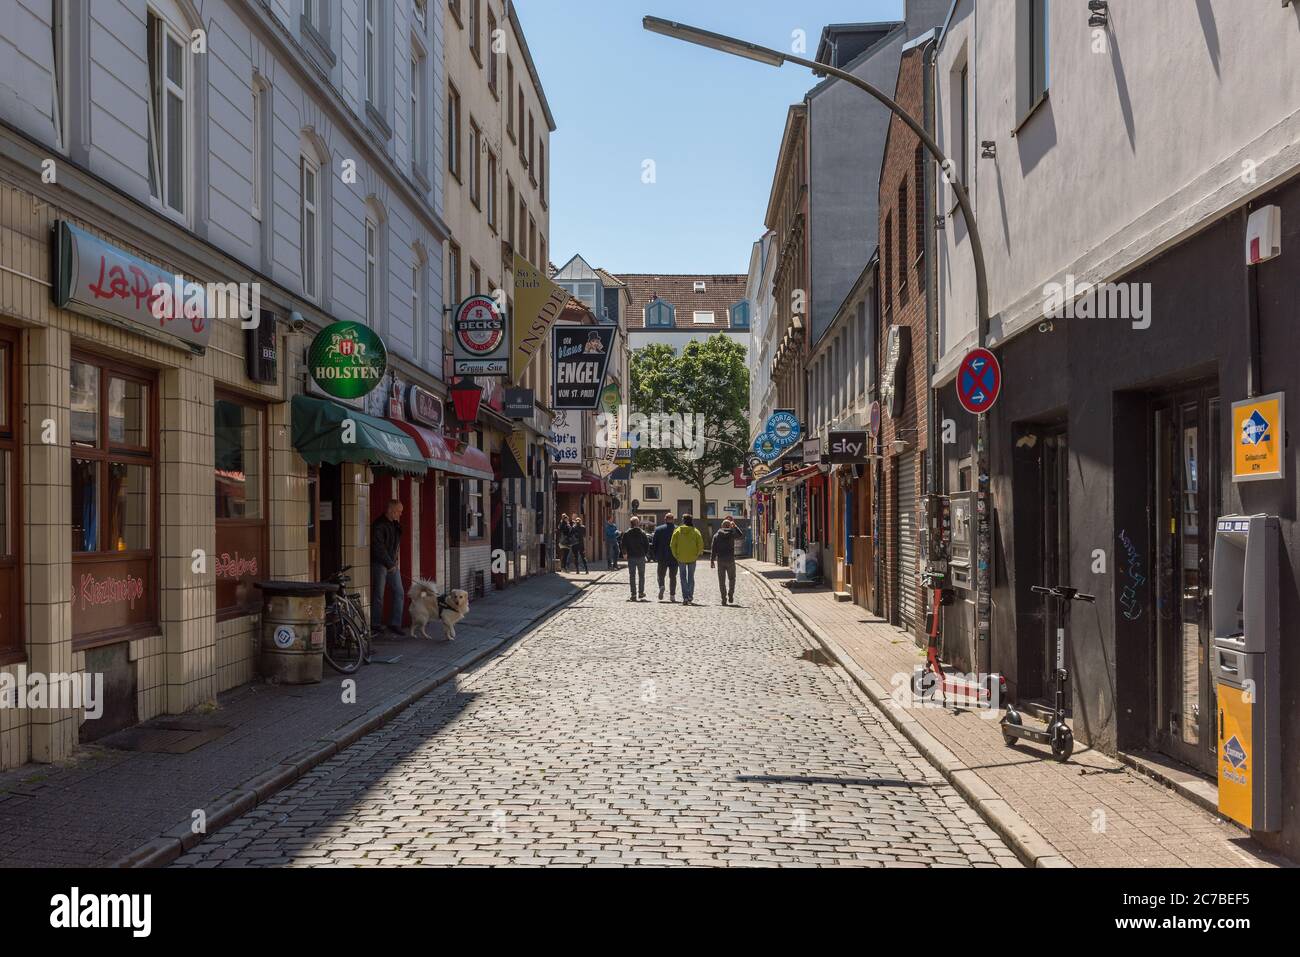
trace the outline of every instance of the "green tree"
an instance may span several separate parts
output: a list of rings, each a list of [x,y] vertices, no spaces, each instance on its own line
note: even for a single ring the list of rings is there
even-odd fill
[[[686,448],[637,448],[633,459],[636,470],[661,471],[690,485],[697,493],[699,518],[706,517],[707,487],[731,475],[734,469],[744,464],[748,434],[749,375],[745,348],[724,334],[715,334],[706,340],[689,342],[679,355],[666,345],[655,343],[634,351],[630,359],[631,414],[652,417],[657,413],[697,416],[691,422],[703,421],[702,433]],[[638,420],[633,418],[628,427],[632,430]]]

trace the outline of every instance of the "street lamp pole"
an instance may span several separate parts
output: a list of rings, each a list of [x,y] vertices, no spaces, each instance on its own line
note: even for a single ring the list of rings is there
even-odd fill
[[[853,74],[832,66],[677,22],[646,15],[642,26],[648,31],[776,67],[789,63],[807,68],[817,76],[832,76],[860,89],[881,103],[908,126],[938,164],[953,191],[967,226],[976,280],[977,346],[986,347],[989,326],[987,274],[982,244],[966,189],[953,165],[921,123],[882,91]],[[991,505],[989,499],[988,427],[985,413],[977,415],[975,460],[977,476],[976,618],[978,640],[985,642],[986,672],[991,672]]]

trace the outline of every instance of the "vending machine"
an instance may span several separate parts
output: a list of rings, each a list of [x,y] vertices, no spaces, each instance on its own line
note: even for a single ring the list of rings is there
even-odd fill
[[[1224,815],[1255,831],[1277,831],[1281,824],[1281,806],[1279,566],[1279,518],[1262,514],[1250,516],[1224,516],[1217,521],[1213,555],[1211,609],[1212,671],[1215,684],[1218,778],[1218,808]]]

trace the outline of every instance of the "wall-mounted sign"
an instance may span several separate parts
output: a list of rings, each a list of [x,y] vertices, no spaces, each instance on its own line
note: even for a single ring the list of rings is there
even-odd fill
[[[558,409],[593,410],[598,407],[615,331],[613,326],[586,326],[564,325],[552,327],[553,383],[553,408]]]
[[[57,273],[53,291],[55,305],[125,326],[134,331],[179,340],[195,351],[204,352],[211,336],[208,288],[184,281],[183,277],[110,244],[62,219],[55,226],[55,263]],[[232,308],[227,317],[238,322],[239,291],[233,303],[226,297],[221,301]],[[252,284],[238,285],[227,283],[241,292]],[[166,288],[167,296],[160,296],[158,290]]]
[[[535,399],[534,390],[527,388],[505,388],[503,402],[503,411],[507,418],[516,419],[523,419],[531,417],[535,410]]]
[[[822,457],[822,461],[831,464],[848,464],[866,462],[869,446],[868,434],[864,431],[830,431],[827,453]]]
[[[620,420],[621,397],[618,384],[610,381],[601,391],[600,406],[604,414],[602,427],[598,430],[597,441],[605,440],[606,445],[598,445],[599,455],[597,470],[602,477],[608,477],[617,466],[617,456],[623,438]]]
[[[907,362],[910,350],[910,327],[895,324],[890,327],[888,335],[885,364],[883,372],[881,392],[885,407],[891,418],[897,418],[902,415],[905,392]]]
[[[785,449],[799,441],[802,433],[799,419],[793,410],[777,410],[769,417],[765,431],[779,449]]]
[[[763,433],[756,437],[753,446],[754,455],[764,462],[769,463],[775,460],[780,454],[782,450],[776,444],[769,434]]]
[[[556,411],[552,418],[549,435],[553,461],[557,463],[566,463],[579,464],[581,460],[581,416],[580,412]]]
[[[485,295],[473,295],[461,302],[455,311],[454,326],[453,370],[455,375],[506,376],[508,372],[510,351],[507,319],[498,309],[494,299]]]
[[[434,393],[416,384],[411,384],[407,392],[407,416],[411,421],[438,431],[442,428],[444,419],[444,401]]]
[[[278,377],[278,340],[276,334],[276,319],[272,313],[261,310],[257,326],[245,330],[246,374],[250,381],[263,384],[276,384]]]
[[[813,462],[819,460],[822,454],[822,447],[820,438],[809,437],[804,440],[802,448],[802,453],[805,461]]]
[[[1285,447],[1284,394],[1280,392],[1232,403],[1233,481],[1238,482],[1285,478]]]
[[[345,399],[355,399],[368,395],[383,379],[387,365],[387,352],[382,340],[372,329],[358,322],[343,321],[327,326],[315,337],[308,350],[308,367],[310,375],[318,387],[329,396]]]

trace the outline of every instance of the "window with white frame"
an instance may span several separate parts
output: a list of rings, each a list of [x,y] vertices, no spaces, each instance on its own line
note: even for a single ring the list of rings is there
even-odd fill
[[[420,50],[413,48],[411,57],[410,80],[411,165],[414,169],[423,171],[425,164],[426,149],[424,132],[425,126],[423,103],[425,58]]]
[[[373,329],[378,328],[379,308],[379,248],[378,225],[372,217],[368,216],[365,223],[365,275],[366,317],[367,324]]]
[[[150,89],[148,124],[149,178],[151,196],[167,210],[179,216],[187,215],[187,159],[189,55],[188,41],[179,28],[150,9],[147,15],[148,70]]]
[[[693,322],[696,324],[714,324],[716,321],[716,314],[712,311],[693,311]]]
[[[496,186],[498,174],[498,165],[495,153],[489,150],[488,155],[486,185],[486,215],[488,224],[494,233],[498,230],[497,215],[497,201]]]
[[[1021,65],[1018,87],[1018,118],[1022,120],[1034,109],[1046,94],[1050,83],[1049,54],[1050,50],[1049,37],[1050,20],[1048,0],[1019,0],[1017,12],[1018,37],[1017,42],[1018,59]]]
[[[364,0],[363,45],[363,65],[365,70],[366,98],[373,105],[378,105],[379,99],[379,17],[378,0]]]
[[[662,493],[661,486],[657,485],[645,485],[643,488],[642,500],[648,502],[657,502],[662,501]]]
[[[320,171],[319,165],[313,157],[303,154],[300,158],[300,239],[301,269],[304,295],[310,298],[319,298],[320,256],[320,231],[319,208]]]
[[[411,291],[412,334],[414,357],[418,361],[420,357],[424,321],[423,312],[423,287],[425,260],[421,250],[415,246],[412,251],[411,273],[410,277]]]

